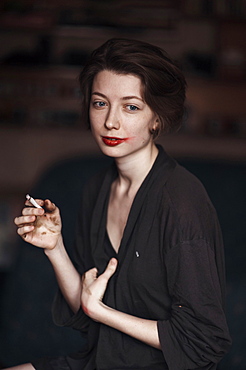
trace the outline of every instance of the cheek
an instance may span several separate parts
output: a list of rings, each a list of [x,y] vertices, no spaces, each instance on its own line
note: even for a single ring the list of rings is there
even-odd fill
[[[90,121],[94,121],[95,120],[95,116],[96,116],[94,111],[90,109],[89,111],[89,115]]]
[[[148,140],[151,135],[150,127],[148,122],[144,121],[142,125],[138,126],[138,129],[134,130],[134,136],[139,137],[137,138],[141,138],[145,140]]]
[[[149,139],[149,135],[144,135],[144,133],[140,132],[136,133],[135,135],[132,133],[128,136],[127,141],[130,145],[137,145],[146,143]]]
[[[130,144],[134,144],[135,141],[136,143],[137,137],[138,136],[133,136],[132,132],[131,134],[125,136],[127,137],[126,142]]]
[[[103,120],[103,115],[93,111],[91,112],[90,110],[89,115],[89,116],[91,128],[97,129],[101,124]]]

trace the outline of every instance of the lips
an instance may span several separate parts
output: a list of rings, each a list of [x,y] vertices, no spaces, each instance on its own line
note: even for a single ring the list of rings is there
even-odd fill
[[[108,146],[116,146],[126,141],[128,139],[124,138],[110,137],[103,136],[102,139],[103,142]]]

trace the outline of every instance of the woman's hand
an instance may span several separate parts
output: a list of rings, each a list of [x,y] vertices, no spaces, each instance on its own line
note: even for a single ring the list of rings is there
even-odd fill
[[[92,319],[113,328],[137,339],[155,348],[161,349],[160,344],[156,320],[150,320],[137,317],[131,315],[117,310],[106,305],[102,301],[109,280],[115,272],[117,267],[117,260],[113,257],[109,262],[109,263],[104,273],[98,277],[96,268],[91,269],[84,274],[82,278],[82,287],[81,306],[85,313]]]
[[[36,199],[37,203],[44,208],[27,207],[23,208],[21,216],[15,218],[14,223],[18,226],[17,232],[24,240],[38,247],[51,250],[54,249],[57,244],[58,240],[61,235],[61,228],[62,224],[59,209],[49,200],[44,200],[46,201]],[[32,204],[27,200],[24,205],[30,206]]]
[[[106,269],[102,275],[98,276],[98,272],[96,268],[92,268],[85,273],[82,278],[82,289],[81,304],[82,308],[87,315],[96,321],[100,321],[100,310],[104,305],[102,302],[102,300],[106,290],[108,282],[111,277],[115,272],[117,267],[117,260],[113,257],[109,262]]]

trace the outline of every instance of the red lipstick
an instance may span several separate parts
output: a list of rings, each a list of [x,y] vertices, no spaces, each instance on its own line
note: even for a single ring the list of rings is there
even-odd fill
[[[102,138],[102,142],[103,141],[105,145],[109,146],[113,147],[111,146],[116,146],[126,141],[127,139],[128,138],[123,138],[113,137],[103,136]]]

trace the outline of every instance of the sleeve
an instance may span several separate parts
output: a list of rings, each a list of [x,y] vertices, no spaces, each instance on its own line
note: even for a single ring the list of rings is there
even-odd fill
[[[90,186],[86,185],[83,192],[82,199],[82,205],[78,217],[76,230],[75,241],[73,251],[72,260],[77,271],[82,275],[82,274],[93,266],[93,263],[90,254],[89,248],[85,247],[89,245],[89,237],[88,235],[90,227],[89,228],[90,219],[91,205],[93,204],[93,200],[90,195]],[[59,288],[52,303],[52,317],[54,322],[57,326],[61,326],[70,327],[74,329],[78,330],[82,332],[86,332],[91,319],[85,314],[81,308],[76,314],[73,313],[63,296]]]
[[[228,350],[231,342],[223,307],[223,298],[221,292],[221,277],[219,277],[214,250],[207,243],[204,239],[199,239],[195,240],[181,242],[169,251],[166,257],[166,262],[169,292],[172,300],[171,315],[169,320],[158,321],[158,329],[162,350],[169,369],[174,370],[195,369],[199,368],[206,369],[210,369],[212,365],[218,362]]]
[[[59,289],[58,291],[53,302],[52,309],[52,314],[55,325],[63,327],[70,327],[74,329],[78,330],[82,332],[86,332],[90,321],[89,317],[85,315],[85,314],[81,308],[79,310],[75,315],[69,306],[64,299]]]

